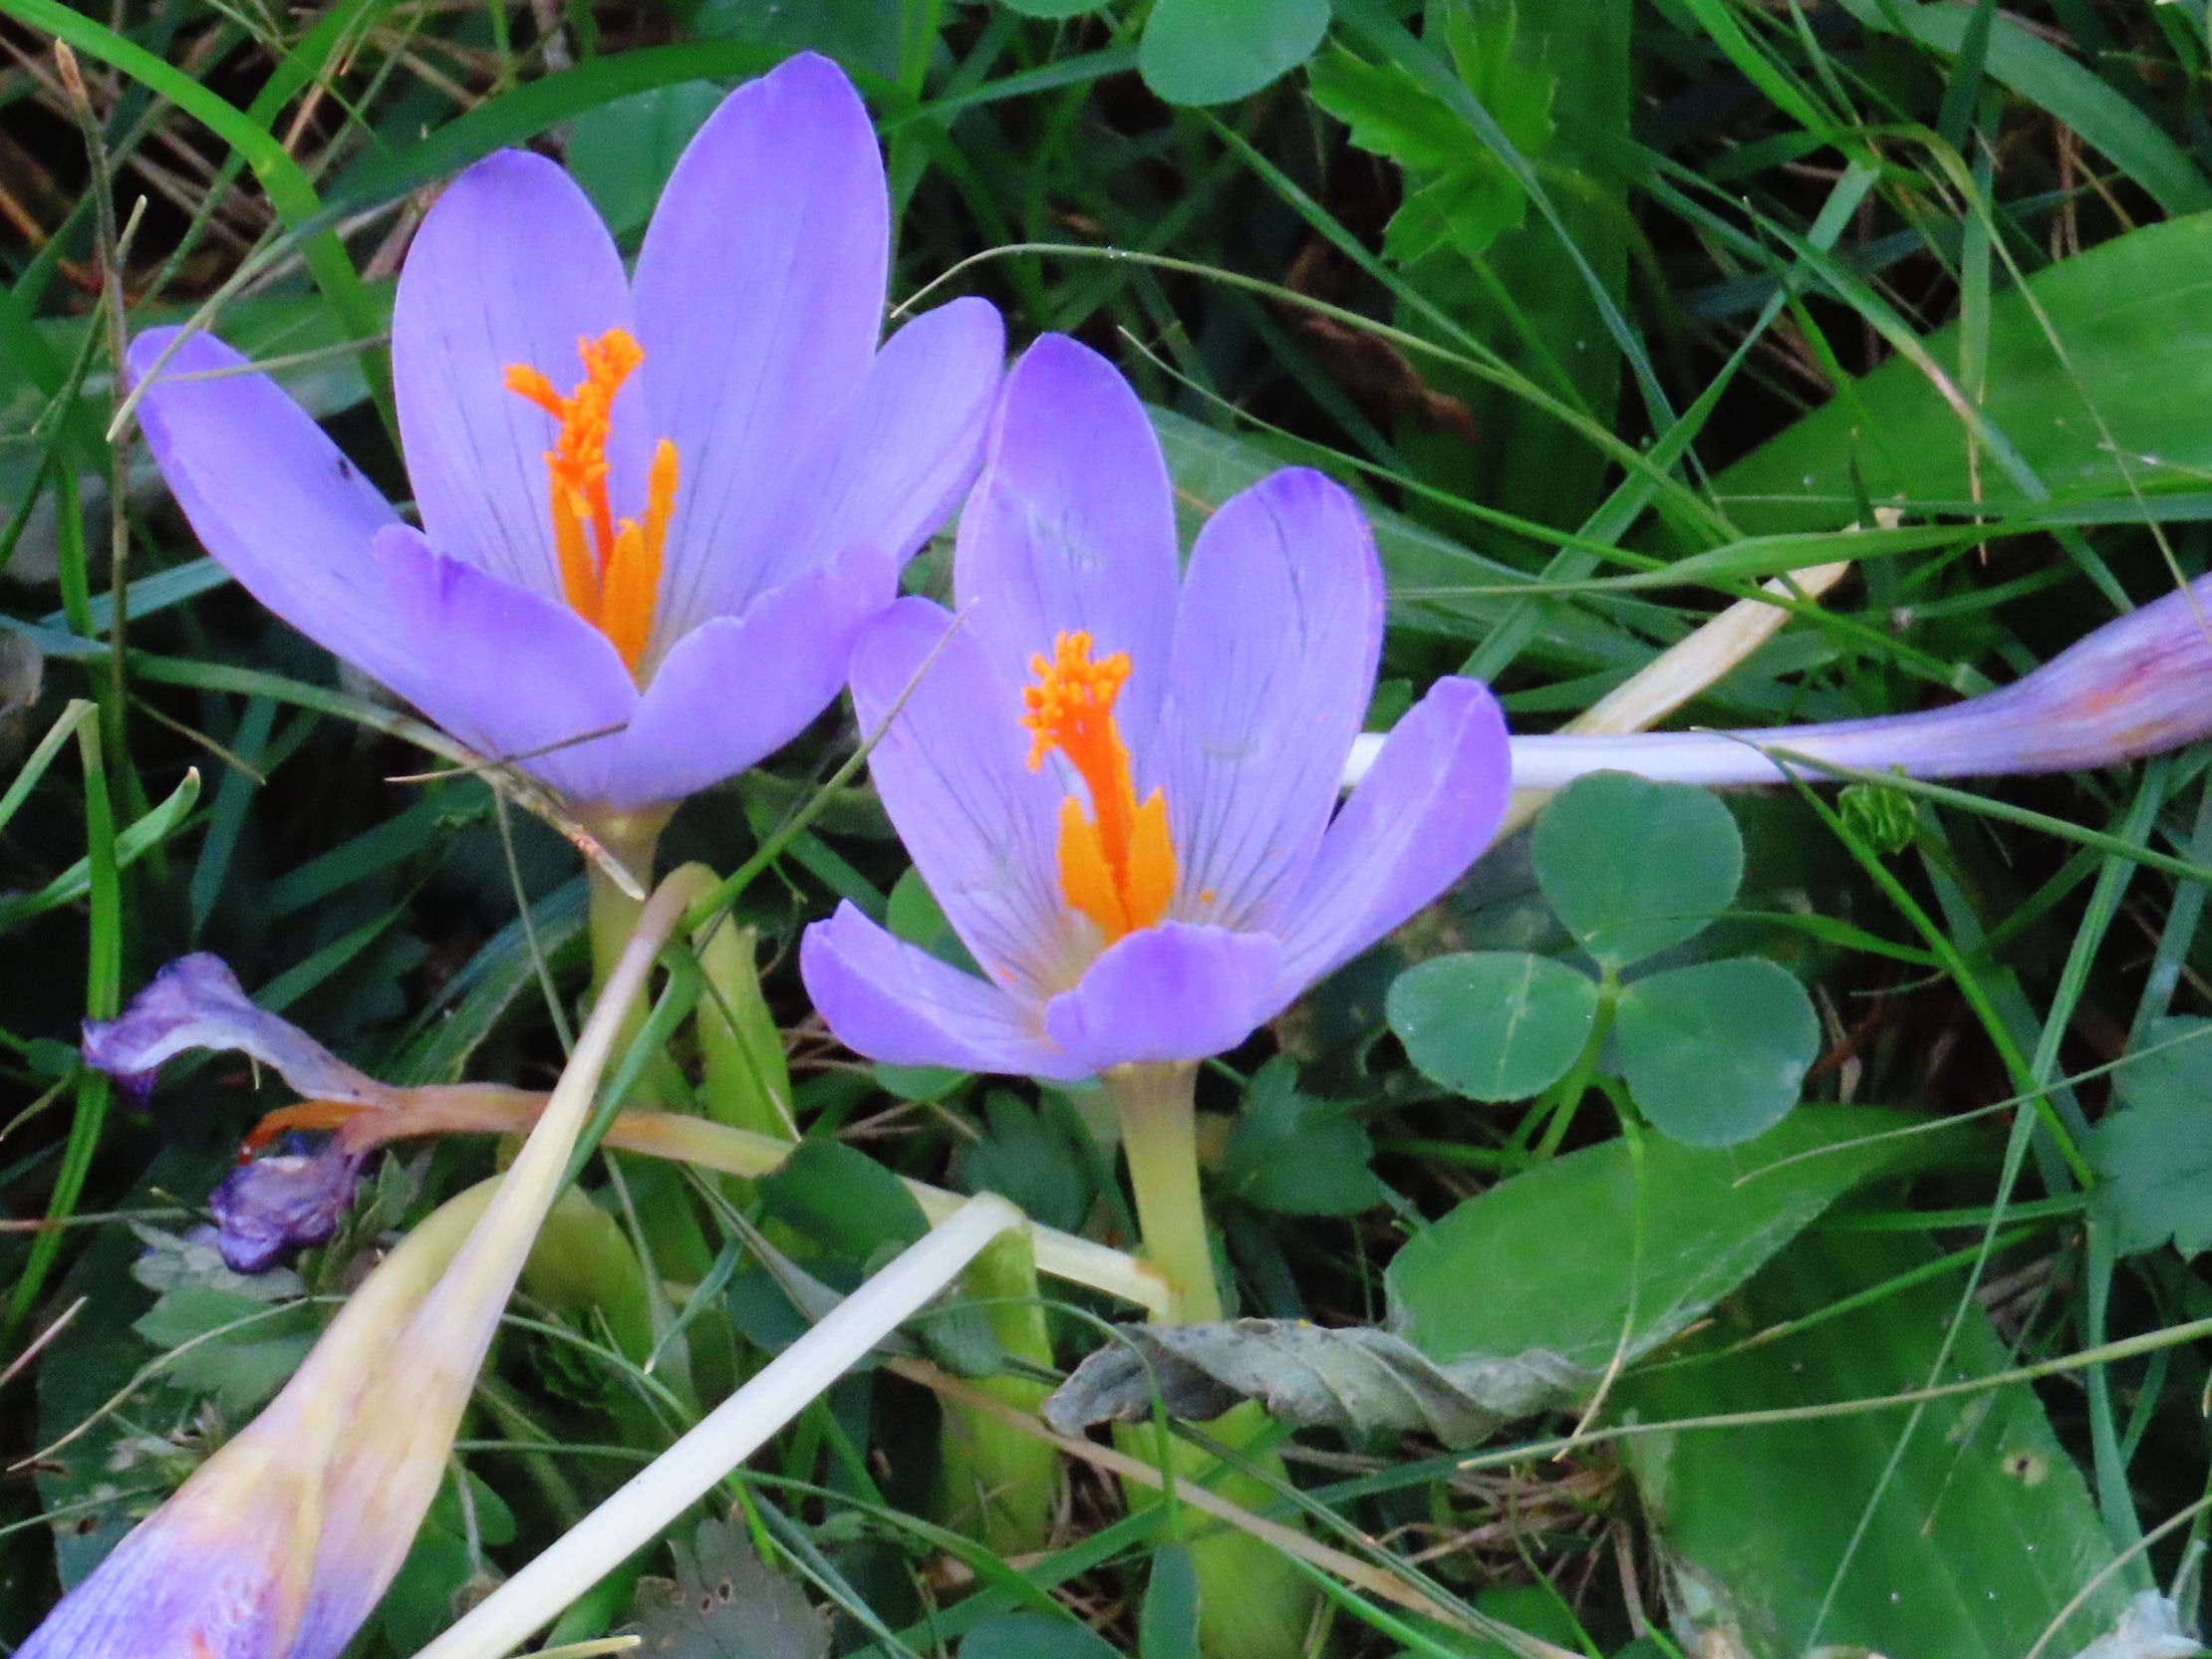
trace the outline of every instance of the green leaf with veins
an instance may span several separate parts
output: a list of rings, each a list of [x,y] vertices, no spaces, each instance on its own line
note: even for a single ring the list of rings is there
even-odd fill
[[[1448,244],[1475,259],[1502,234],[1522,222],[1526,193],[1510,167],[1453,109],[1404,68],[1369,63],[1338,48],[1316,59],[1309,70],[1309,90],[1314,102],[1346,124],[1352,144],[1395,161],[1406,173],[1405,201],[1385,229],[1384,253],[1395,261],[1410,262]],[[1442,32],[1460,78],[1525,159],[1541,149],[1553,136],[1550,112],[1556,78],[1515,54],[1516,16],[1512,5],[1483,0],[1451,7]]]

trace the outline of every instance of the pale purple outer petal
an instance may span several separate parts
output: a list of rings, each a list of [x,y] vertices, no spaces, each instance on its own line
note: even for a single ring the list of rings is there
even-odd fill
[[[890,553],[858,545],[840,559],[801,574],[760,598],[739,617],[712,618],[679,641],[656,673],[602,777],[597,799],[621,810],[681,798],[742,771],[782,746],[807,726],[836,696],[861,626],[887,606],[896,594],[896,565]]]
[[[1227,501],[1196,539],[1177,616],[1165,713],[1153,746],[1179,869],[1176,916],[1245,930],[1265,930],[1287,903],[1315,852],[1337,798],[1339,776],[1371,694],[1382,636],[1385,587],[1359,507],[1345,490],[1315,471],[1291,468],[1274,474]]]
[[[995,670],[967,628],[927,600],[904,599],[864,629],[852,663],[852,692],[864,732],[889,726],[870,756],[870,769],[887,812],[947,919],[986,972],[1004,989],[1037,1001],[1072,982],[1080,960],[1078,926],[1060,898],[1056,846],[1060,788],[1050,775],[1029,772],[1018,689]],[[895,719],[889,715],[911,685],[914,690]]]
[[[947,519],[975,474],[1003,364],[1003,328],[995,309],[979,298],[962,298],[921,316],[902,329],[877,355],[852,421],[833,423],[834,456],[801,465],[796,475],[821,481],[803,497],[785,502],[788,530],[769,537],[772,569],[799,571],[856,546],[884,551],[902,563]]]
[[[1196,1060],[1237,1047],[1276,1008],[1275,987],[1282,976],[1283,949],[1273,937],[1174,922],[1132,932],[1100,955],[1074,988],[1053,998],[1044,1009],[1047,1033],[1088,1073],[1131,1062]]]
[[[1284,1001],[1397,927],[1451,886],[1486,848],[1502,819],[1511,789],[1511,759],[1503,715],[1487,688],[1473,681],[1447,676],[1394,728],[1367,775],[1334,820],[1278,930],[1287,954],[1277,993]]]
[[[611,768],[620,756],[612,737],[575,742],[582,734],[626,724],[638,710],[639,695],[618,654],[604,636],[560,602],[507,583],[471,565],[439,554],[413,527],[397,526],[379,535],[376,555],[418,660],[437,668],[414,698],[428,716],[488,759],[530,754],[522,767],[576,800],[604,801]]]
[[[869,1058],[896,1064],[949,1066],[964,1070],[1073,1080],[1091,1069],[1063,1053],[1035,1029],[1035,1013],[999,988],[893,937],[846,903],[829,919],[809,926],[801,942],[800,968],[810,998],[840,1042]]]
[[[514,363],[536,368],[565,397],[582,377],[577,342],[619,327],[635,332],[624,271],[609,234],[583,192],[556,163],[535,154],[508,149],[471,166],[442,193],[417,232],[402,271],[394,312],[393,369],[403,442],[423,528],[437,550],[543,596],[560,595],[544,459],[557,427],[551,416],[504,388],[505,370]],[[650,439],[642,391],[634,377],[616,403],[609,445],[610,491],[617,516],[639,511]]]
[[[1032,656],[1051,656],[1056,632],[1087,631],[1096,657],[1126,652],[1133,667],[1115,709],[1122,735],[1136,760],[1140,793],[1147,789],[1146,746],[1165,683],[1178,592],[1179,568],[1172,494],[1159,442],[1133,391],[1106,360],[1064,336],[1045,335],[1027,350],[1008,374],[980,477],[960,521],[955,574],[957,602],[998,673],[1017,685],[1027,680]]]
[[[292,1659],[294,1650],[281,1631],[282,1567],[299,1521],[294,1509],[276,1504],[243,1514],[216,1514],[179,1496],[127,1535],[55,1608],[15,1654],[15,1659]]]
[[[653,434],[675,439],[683,472],[664,570],[659,638],[674,639],[711,616],[735,613],[773,582],[770,527],[785,520],[778,503],[820,494],[824,479],[794,461],[824,454],[832,424],[852,417],[880,333],[888,270],[889,202],[881,155],[865,109],[844,74],[825,58],[806,52],[733,92],[701,129],[678,163],[648,229],[636,269],[635,293]]]
[[[192,1049],[240,1051],[273,1068],[302,1097],[372,1106],[389,1105],[393,1091],[334,1056],[302,1030],[252,1002],[226,965],[212,954],[196,953],[170,961],[112,1020],[84,1020],[81,1049],[86,1063],[142,1097],[162,1062]]]
[[[233,1169],[212,1192],[207,1203],[217,1223],[217,1245],[226,1263],[238,1273],[262,1273],[290,1250],[324,1243],[335,1234],[339,1220],[352,1203],[363,1158],[333,1142],[313,1154],[274,1153]]]
[[[157,467],[208,553],[262,604],[313,641],[407,695],[419,680],[372,557],[371,544],[379,529],[398,521],[393,509],[303,411],[264,374],[236,372],[247,360],[213,337],[201,334],[183,341],[144,393],[138,414]],[[179,330],[159,328],[140,335],[132,344],[128,359],[133,382],[142,381]]]
[[[1733,731],[1516,737],[1513,742],[1516,786],[1554,788],[1594,770],[1619,769],[1649,778],[1711,785],[1777,783],[1788,777],[1783,760],[1760,752],[1772,748],[1866,771],[1898,767],[1912,777],[1983,776],[2091,769],[2202,740],[2212,726],[2212,576],[2195,582],[2105,624],[2012,685],[1943,707],[1865,719]],[[1818,776],[1815,768],[1796,765],[1797,776]]]

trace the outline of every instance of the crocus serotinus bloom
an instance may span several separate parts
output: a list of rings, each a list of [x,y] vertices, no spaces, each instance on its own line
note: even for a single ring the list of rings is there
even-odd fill
[[[1373,691],[1385,598],[1374,548],[1352,497],[1316,472],[1282,470],[1227,502],[1203,529],[1180,576],[1172,495],[1160,448],[1136,397],[1104,359],[1062,337],[1041,338],[1010,372],[982,473],[962,518],[954,576],[960,620],[927,600],[905,600],[868,626],[854,655],[853,690],[862,720],[874,728],[911,681],[916,689],[869,760],[882,800],[923,876],[988,979],[978,979],[893,938],[848,905],[805,935],[801,968],[814,1003],[843,1042],[877,1059],[1071,1079],[1129,1062],[1192,1060],[1234,1047],[1311,983],[1433,900],[1477,856],[1505,807],[1509,767],[1502,716],[1482,685],[1446,678],[1400,723],[1363,784],[1336,813],[1338,777]]]
[[[575,803],[627,811],[673,801],[747,767],[796,734],[836,693],[857,626],[894,598],[897,569],[943,519],[972,475],[1001,365],[1001,324],[986,302],[962,299],[916,319],[878,351],[890,230],[884,168],[867,115],[848,80],[826,59],[804,54],[731,94],[683,154],[647,232],[632,281],[591,203],[554,162],[519,150],[495,153],[454,180],[425,218],[403,269],[394,318],[393,364],[402,438],[422,529],[410,527],[275,385],[204,334],[178,344],[143,397],[141,418],[159,468],[207,550],[269,609],[394,690],[481,754],[512,757]],[[175,331],[154,330],[134,343],[133,375],[151,375]]]

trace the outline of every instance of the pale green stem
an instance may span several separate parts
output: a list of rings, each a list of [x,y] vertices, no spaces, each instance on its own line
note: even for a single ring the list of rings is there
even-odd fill
[[[1146,1253],[1168,1279],[1172,1290],[1168,1323],[1209,1322],[1224,1317],[1200,1188],[1195,1119],[1195,1065],[1184,1063],[1138,1063],[1109,1068],[1101,1078],[1118,1115]]]
[[[635,929],[646,902],[623,891],[596,860],[585,860],[589,893],[589,926],[592,955],[594,995],[600,990]],[[641,891],[651,889],[654,859],[660,835],[672,814],[669,808],[657,808],[627,814],[610,810],[578,810],[579,820],[610,856],[632,873]]]

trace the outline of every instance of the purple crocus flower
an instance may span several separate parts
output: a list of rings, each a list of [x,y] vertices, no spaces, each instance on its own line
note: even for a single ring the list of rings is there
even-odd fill
[[[449,185],[419,229],[399,283],[392,350],[401,431],[422,529],[408,525],[294,403],[217,340],[156,329],[133,344],[132,375],[150,377],[140,415],[158,466],[208,552],[273,612],[391,688],[476,751],[517,762],[577,804],[625,812],[672,802],[750,766],[799,732],[834,696],[858,626],[894,598],[898,568],[946,516],[972,475],[1000,372],[1002,328],[987,302],[962,299],[918,318],[877,350],[888,271],[888,188],[873,129],[852,85],[827,59],[804,53],[730,95],[684,152],[651,223],[632,279],[585,194],[549,159],[516,150],[488,156]]]
[[[1402,720],[1363,784],[1338,813],[1337,781],[1373,690],[1385,596],[1373,545],[1352,497],[1315,471],[1284,469],[1227,502],[1204,528],[1180,574],[1173,499],[1159,444],[1134,394],[1102,358],[1064,338],[1044,336],[1009,373],[982,473],[962,518],[954,576],[960,619],[926,600],[905,600],[863,630],[851,684],[862,721],[873,729],[915,688],[869,762],[880,794],[914,861],[987,978],[978,979],[895,939],[847,905],[805,934],[800,964],[811,998],[841,1041],[876,1059],[1071,1079],[1132,1062],[1190,1060],[1233,1048],[1312,982],[1421,909],[1464,871],[1500,821],[1510,780],[1505,725],[1485,687],[1448,677]]]

